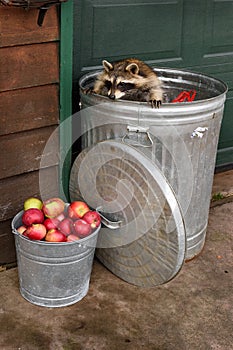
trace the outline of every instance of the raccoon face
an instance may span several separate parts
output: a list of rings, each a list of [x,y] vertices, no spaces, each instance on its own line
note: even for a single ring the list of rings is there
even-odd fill
[[[104,82],[106,87],[108,91],[108,97],[111,99],[118,99],[123,97],[126,93],[133,89],[135,89],[135,79],[133,78],[133,74],[137,74],[139,70],[137,64],[131,63],[124,67],[125,66],[118,66],[114,67],[112,64],[107,61],[103,60],[103,64],[105,71]]]
[[[134,89],[135,85],[132,83],[128,81],[123,81],[119,78],[110,78],[110,80],[106,79],[105,81],[105,85],[108,91],[108,97],[111,99],[118,99],[124,96],[126,92],[130,91],[130,90]]]

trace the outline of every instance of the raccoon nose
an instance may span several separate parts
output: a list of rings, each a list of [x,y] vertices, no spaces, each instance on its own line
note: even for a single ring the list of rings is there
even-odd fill
[[[115,99],[115,95],[114,94],[110,94],[109,97],[110,99],[114,100]]]

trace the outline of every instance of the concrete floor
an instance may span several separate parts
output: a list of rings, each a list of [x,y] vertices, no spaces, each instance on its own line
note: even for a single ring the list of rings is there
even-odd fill
[[[7,350],[167,350],[233,350],[233,203],[232,199],[233,177],[233,170],[215,175],[213,193],[224,192],[224,199],[214,202],[210,210],[208,230],[205,245],[201,254],[193,260],[184,264],[179,274],[171,281],[159,287],[145,289],[131,285],[119,279],[95,259],[89,291],[85,298],[72,306],[53,309],[33,305],[22,298],[19,292],[17,268],[10,269],[0,273],[0,350]]]

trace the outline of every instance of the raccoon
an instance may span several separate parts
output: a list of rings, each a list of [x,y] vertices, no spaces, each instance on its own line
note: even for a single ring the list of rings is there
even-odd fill
[[[132,58],[128,58],[117,62],[111,63],[106,60],[102,62],[104,69],[98,76],[91,91],[94,93],[106,96],[113,100],[118,99],[146,102],[151,104],[152,108],[160,106],[162,102],[163,92],[160,81],[152,68],[142,61]]]

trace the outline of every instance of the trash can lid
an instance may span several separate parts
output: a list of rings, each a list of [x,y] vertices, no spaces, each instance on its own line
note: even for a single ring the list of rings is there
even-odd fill
[[[184,222],[178,201],[171,187],[157,165],[145,154],[139,149],[121,141],[107,140],[85,149],[77,156],[72,167],[70,177],[70,193],[71,201],[80,200],[87,202],[90,207],[98,210],[109,220],[116,222],[116,229],[108,228],[103,225],[98,238],[96,254],[105,266],[118,276],[132,284],[149,287],[164,283],[173,278],[179,271],[184,261],[186,245],[186,239]]]

